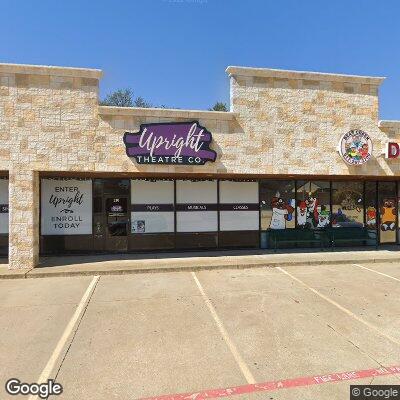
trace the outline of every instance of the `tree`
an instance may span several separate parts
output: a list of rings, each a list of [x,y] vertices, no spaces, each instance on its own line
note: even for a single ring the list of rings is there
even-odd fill
[[[220,111],[227,112],[228,110],[226,103],[218,102],[216,102],[213,107],[208,110],[211,111]]]
[[[148,108],[152,107],[152,104],[148,102],[143,98],[140,96],[139,96],[134,100],[133,105],[134,103],[134,107],[147,108]]]
[[[119,89],[109,94],[101,101],[100,100],[100,105],[108,106],[127,107],[133,107],[133,91],[130,89]]]
[[[128,89],[119,89],[113,92],[108,94],[104,99],[99,102],[100,105],[107,106],[126,107],[130,107],[149,108],[154,106],[150,103],[140,96],[134,98],[134,93],[132,89],[126,88]]]

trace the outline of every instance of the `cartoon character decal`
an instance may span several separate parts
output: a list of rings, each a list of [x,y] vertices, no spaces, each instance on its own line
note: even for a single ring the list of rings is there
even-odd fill
[[[307,216],[307,206],[305,201],[300,201],[297,207],[297,223],[299,227],[305,227],[307,220],[306,222]]]
[[[272,198],[271,203],[272,212],[272,216],[269,228],[272,229],[286,229],[286,222],[291,220],[294,209],[291,205],[288,204],[281,198],[279,193],[276,193],[275,197]]]
[[[359,193],[354,191],[348,190],[340,192],[339,191],[339,196],[340,194],[344,197],[343,198],[340,203],[342,209],[345,210],[356,210],[357,212],[361,212],[362,199],[362,195]]]
[[[310,193],[305,201],[306,202],[307,210],[306,223],[307,227],[315,228],[317,226],[318,222],[318,202],[317,198],[312,195],[312,193]]]
[[[320,228],[324,228],[328,226],[329,224],[329,212],[327,211],[326,210],[324,206],[323,205],[323,209],[321,209],[321,211],[318,215],[318,222],[317,227]]]
[[[328,226],[330,222],[330,215],[325,206],[319,206],[317,198],[310,192],[307,197],[304,201],[299,201],[297,208],[297,226],[303,228],[324,228]]]
[[[371,229],[375,229],[376,227],[376,208],[372,206],[368,206],[366,210],[366,223],[367,227]]]
[[[393,199],[385,199],[382,206],[380,211],[381,217],[381,225],[380,227],[382,231],[388,231],[386,230],[395,231],[396,215],[395,200]]]

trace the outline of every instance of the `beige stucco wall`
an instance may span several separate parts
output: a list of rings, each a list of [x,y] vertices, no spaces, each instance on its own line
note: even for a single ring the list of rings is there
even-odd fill
[[[400,132],[400,123],[384,121],[378,124],[378,86],[383,79],[322,74],[313,74],[231,67],[227,70],[231,77],[231,113],[201,111],[157,109],[129,109],[98,106],[98,88],[101,70],[0,64],[0,170],[10,173],[10,239],[9,268],[31,268],[37,263],[38,255],[39,219],[39,173],[46,171],[69,171],[147,173],[249,174],[388,175],[399,175],[399,163],[395,160],[385,161],[382,152],[387,140],[395,140]],[[122,139],[124,131],[137,131],[141,123],[156,122],[175,122],[197,120],[214,134],[212,148],[218,152],[217,162],[198,166],[138,165],[126,156]],[[362,129],[370,134],[374,143],[373,159],[363,166],[349,168],[336,152],[339,137],[351,129]]]

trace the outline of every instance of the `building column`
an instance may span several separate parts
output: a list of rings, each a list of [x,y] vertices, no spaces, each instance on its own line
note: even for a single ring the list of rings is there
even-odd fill
[[[38,264],[39,256],[39,172],[26,170],[18,168],[9,171],[9,269],[29,269],[34,267]]]

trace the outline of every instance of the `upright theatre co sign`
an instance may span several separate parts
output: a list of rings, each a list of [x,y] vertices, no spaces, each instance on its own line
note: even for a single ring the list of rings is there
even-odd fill
[[[351,130],[342,136],[339,142],[338,150],[341,156],[348,164],[353,165],[361,165],[367,162],[371,157],[373,148],[372,141],[369,135],[365,132],[361,130]]]
[[[209,148],[212,140],[212,135],[207,129],[200,125],[198,121],[191,121],[192,122],[157,123],[141,124],[139,132],[134,133],[126,132],[123,139],[126,147],[126,152],[129,157],[134,157],[138,164],[202,165],[208,161],[215,162],[217,153]]]

